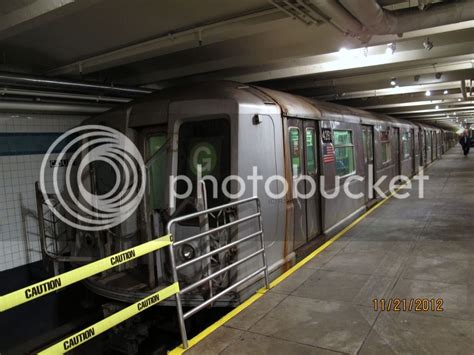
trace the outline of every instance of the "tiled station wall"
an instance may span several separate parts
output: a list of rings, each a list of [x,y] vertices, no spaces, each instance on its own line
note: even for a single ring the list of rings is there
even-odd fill
[[[0,113],[0,271],[9,269],[37,261],[41,259],[41,252],[38,231],[35,190],[35,182],[39,180],[41,162],[50,144],[63,132],[80,124],[85,117],[72,116]]]

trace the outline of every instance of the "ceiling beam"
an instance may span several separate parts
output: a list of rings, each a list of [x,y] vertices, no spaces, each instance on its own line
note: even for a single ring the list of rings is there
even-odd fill
[[[59,18],[86,8],[103,0],[83,0],[79,1],[75,0],[35,0],[29,4],[2,16],[0,23],[0,41],[26,31],[45,24],[52,20]]]
[[[355,91],[385,89],[392,89],[391,80],[395,80],[396,84],[400,87],[411,87],[415,85],[421,85],[428,90],[431,84],[438,84],[446,82],[453,82],[458,81],[459,87],[461,86],[460,81],[469,78],[474,78],[474,69],[472,69],[473,64],[469,61],[464,64],[470,67],[469,69],[450,71],[447,68],[446,71],[438,71],[432,67],[430,74],[418,76],[416,81],[414,77],[416,74],[409,76],[400,75],[396,76],[395,72],[383,73],[374,73],[373,78],[369,75],[358,78],[360,80],[354,80],[350,78],[345,83],[341,80],[337,82],[334,86],[329,86],[330,83],[320,84],[322,83],[315,83],[315,87],[305,89],[291,90],[293,93],[311,97],[325,96],[331,93],[338,95],[345,93],[350,93]],[[436,78],[436,73],[441,76]],[[289,91],[284,89],[282,90]]]
[[[319,96],[315,96],[315,98],[326,100],[335,100],[342,99],[340,100],[357,99],[371,97],[395,96],[404,94],[419,93],[425,93],[428,89],[432,92],[438,91],[442,93],[445,90],[451,90],[460,88],[460,81],[451,81],[453,82],[448,82],[425,85],[412,85],[400,87],[385,88],[373,90],[369,90],[357,91],[339,94],[332,94]]]
[[[428,113],[431,112],[447,113],[454,112],[461,112],[474,109],[474,106],[470,105],[459,107],[443,107],[441,106],[437,109],[431,108],[433,109],[429,109],[418,107],[396,108],[393,110],[383,110],[384,113],[389,115],[406,114]]]
[[[416,75],[418,76],[416,84],[428,83],[434,81],[438,83],[439,79],[435,79],[435,73],[442,73],[441,79],[446,82],[446,74],[459,73],[456,77],[466,77],[464,74],[468,75],[474,73],[472,60],[468,59],[456,62],[453,57],[453,61],[449,63],[438,63],[434,65],[429,63],[422,65],[411,65],[407,68],[400,68],[394,69],[381,67],[379,70],[375,70],[359,75],[339,77],[328,79],[320,79],[316,76],[306,79],[302,78],[298,80],[280,80],[274,83],[269,82],[267,86],[277,89],[296,92],[297,90],[308,89],[318,90],[318,89],[327,91],[328,88],[333,88],[339,91],[350,91],[350,87],[371,83],[376,87],[373,88],[390,86],[389,82],[391,78],[396,78],[399,85],[414,83]]]
[[[188,49],[212,44],[241,37],[291,26],[292,18],[276,9],[268,9],[227,19],[219,20],[211,23],[198,25],[191,28],[164,34],[154,39],[122,48],[60,67],[52,70],[46,74],[50,75],[90,74],[102,70],[148,59]]]
[[[272,68],[266,67],[247,69],[240,74],[230,75],[225,78],[241,82],[257,82],[270,80],[303,77],[307,75],[325,74],[357,69],[372,68],[380,68],[399,65],[404,67],[410,62],[416,63],[417,61],[428,60],[435,63],[437,59],[448,57],[467,55],[474,58],[474,29],[470,29],[448,34],[440,34],[438,40],[432,39],[436,44],[431,51],[425,50],[421,44],[420,39],[412,39],[398,45],[399,49],[392,55],[385,54],[386,45],[369,47],[368,56],[364,55],[362,47],[342,53],[325,54],[303,59],[294,59],[288,62],[276,65]],[[455,43],[452,36],[457,36]]]

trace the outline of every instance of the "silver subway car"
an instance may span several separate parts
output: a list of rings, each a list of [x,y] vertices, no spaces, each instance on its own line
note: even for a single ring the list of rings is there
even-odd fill
[[[412,176],[454,144],[451,133],[425,125],[419,125],[385,116],[258,87],[231,82],[213,82],[162,91],[87,120],[86,124],[100,124],[118,129],[134,141],[143,155],[148,171],[148,187],[144,202],[136,213],[124,223],[110,231],[98,233],[92,244],[84,233],[76,233],[72,254],[100,257],[100,251],[110,254],[164,234],[167,222],[175,217],[256,195],[260,199],[264,226],[267,259],[272,278],[286,270],[311,245],[316,245],[319,240],[340,230],[368,208],[380,197],[371,190],[367,177],[388,176],[380,188],[388,191],[388,181],[398,175]],[[129,302],[139,299],[169,281],[171,277],[169,261],[164,253],[142,258],[118,269],[87,281],[87,285],[96,292],[111,298]],[[182,263],[248,235],[254,222],[219,231],[207,237],[176,247],[176,259]],[[250,253],[256,246],[250,242],[241,244],[216,255],[210,262],[199,262],[178,274],[183,286],[204,278],[210,270],[219,270]],[[175,241],[252,214],[247,206],[227,209],[204,220],[197,218],[176,224],[173,234]],[[182,299],[185,304],[198,304],[208,294],[217,292],[251,270],[251,266],[244,263],[237,268],[221,274],[214,281],[205,284]],[[213,305],[233,305],[243,301],[261,282],[257,281],[251,285],[247,283]],[[331,196],[348,178],[351,192],[362,197],[350,198],[342,192],[333,198],[323,196],[318,185],[315,193],[311,194],[312,184],[301,176],[310,176],[318,183],[322,180],[326,194]],[[96,169],[91,180],[98,190],[106,189],[111,177],[105,170]],[[356,175],[364,177],[363,181],[352,178]],[[170,194],[170,187],[174,187],[176,194]]]

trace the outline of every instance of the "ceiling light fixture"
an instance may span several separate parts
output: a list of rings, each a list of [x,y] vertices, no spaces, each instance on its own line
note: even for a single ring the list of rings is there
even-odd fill
[[[448,90],[444,90],[443,94],[446,95],[448,94]]]
[[[395,53],[396,49],[396,43],[394,42],[390,42],[392,43],[388,43],[387,46],[385,53],[389,55],[393,55]]]
[[[433,42],[431,41],[430,40],[428,36],[423,43],[423,47],[427,50],[430,51],[434,46]]]
[[[439,105],[436,105],[435,108],[437,111],[439,109]]]
[[[395,86],[397,83],[396,78],[392,78],[390,82],[391,87],[392,86]]]
[[[339,53],[342,54],[346,54],[348,51],[348,49],[344,47],[342,47],[339,49]]]
[[[426,96],[431,96],[431,91],[429,90],[428,89],[425,93]]]

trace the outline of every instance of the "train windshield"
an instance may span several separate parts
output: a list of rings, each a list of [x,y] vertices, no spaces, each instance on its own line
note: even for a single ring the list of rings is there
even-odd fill
[[[228,200],[222,193],[221,185],[224,179],[230,175],[230,125],[228,120],[222,118],[200,121],[186,122],[181,125],[179,132],[178,155],[178,175],[182,175],[186,176],[191,180],[193,188],[193,196],[195,197],[196,193],[198,166],[200,166],[205,181],[207,196],[207,203],[209,208],[228,202]],[[181,194],[185,192],[187,187],[182,181],[178,181],[177,188],[177,192]],[[181,202],[177,201],[177,208]],[[187,207],[184,211],[190,211]]]

